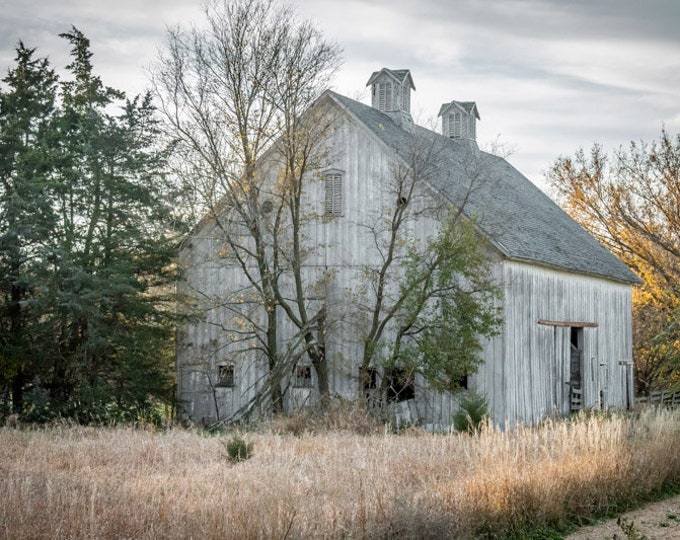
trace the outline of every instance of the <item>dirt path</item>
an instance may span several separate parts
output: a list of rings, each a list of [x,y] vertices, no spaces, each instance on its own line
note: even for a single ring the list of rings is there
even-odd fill
[[[650,540],[671,540],[680,539],[680,496],[655,503],[652,503],[641,508],[627,513],[622,516],[624,526],[632,524],[633,534],[628,535],[617,523],[617,519],[611,519],[597,525],[585,527],[566,537],[566,540],[587,540],[622,539],[632,538],[641,540],[643,538]]]

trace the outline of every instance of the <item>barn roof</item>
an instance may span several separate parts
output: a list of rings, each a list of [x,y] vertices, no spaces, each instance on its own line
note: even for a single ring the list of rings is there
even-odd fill
[[[480,118],[475,102],[460,102],[455,100],[448,103],[444,103],[440,108],[438,116],[442,116],[447,110],[454,106],[458,107],[469,115],[475,115],[477,119],[481,119]]]
[[[327,94],[349,112],[379,139],[407,163],[412,161],[415,148],[429,148],[437,156],[433,161],[434,171],[427,181],[454,205],[463,208],[465,214],[476,218],[480,229],[506,258],[530,262],[575,272],[599,276],[628,283],[639,283],[638,279],[629,268],[611,253],[529,180],[504,159],[479,150],[474,142],[452,139],[418,126],[401,126],[381,111],[331,91]]]
[[[415,86],[409,70],[407,69],[402,69],[392,70],[384,68],[379,71],[373,72],[366,85],[367,86],[371,85],[381,74],[386,73],[388,74],[399,82],[403,84],[408,77],[408,82],[411,88],[415,91]]]

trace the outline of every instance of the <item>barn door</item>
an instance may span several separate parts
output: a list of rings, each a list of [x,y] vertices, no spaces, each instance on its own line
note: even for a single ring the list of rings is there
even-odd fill
[[[568,355],[569,369],[569,409],[571,413],[579,410],[583,407],[584,389],[584,332],[582,327],[568,327],[569,335],[569,351]]]
[[[577,411],[585,407],[597,407],[600,394],[600,384],[604,385],[606,396],[606,388],[608,377],[606,370],[600,374],[598,361],[597,346],[597,322],[577,322],[555,321],[540,319],[539,324],[554,327],[554,365],[556,375],[554,382],[556,408],[564,415]]]
[[[583,327],[555,326],[555,355],[557,362],[558,377],[556,379],[561,413],[565,415],[580,410],[583,406],[584,370]]]

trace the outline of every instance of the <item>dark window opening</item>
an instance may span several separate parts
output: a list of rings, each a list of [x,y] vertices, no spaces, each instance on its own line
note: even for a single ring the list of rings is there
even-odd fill
[[[415,389],[413,377],[413,374],[402,368],[393,368],[386,373],[387,383],[387,390],[386,397],[388,402],[400,402],[416,398],[415,397]]]
[[[218,378],[217,387],[235,387],[234,366],[232,365],[218,365]]]
[[[299,388],[312,388],[312,377],[311,366],[297,366],[295,372],[294,387]]]
[[[581,349],[581,345],[583,332],[582,328],[578,327],[570,327],[570,341],[572,346],[577,349]]]
[[[469,389],[468,382],[468,376],[467,374],[459,378],[456,382],[457,388],[466,390]]]
[[[570,383],[572,388],[580,388],[582,384],[583,371],[583,328],[577,327],[570,327]]]
[[[362,368],[360,367],[359,371],[360,379],[360,383],[367,397],[372,391],[377,389],[378,374],[376,369],[371,367],[367,368]]]

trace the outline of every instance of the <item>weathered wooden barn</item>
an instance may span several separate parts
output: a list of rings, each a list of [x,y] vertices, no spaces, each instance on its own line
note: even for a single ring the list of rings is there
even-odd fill
[[[410,162],[415,147],[438,147],[437,158],[418,190],[419,204],[440,200],[476,218],[480,234],[486,238],[494,262],[493,275],[502,288],[503,323],[499,335],[485,342],[483,366],[468,378],[467,385],[486,395],[495,422],[500,425],[537,421],[552,414],[566,414],[577,408],[627,408],[633,403],[631,294],[638,278],[507,161],[478,149],[475,139],[479,113],[475,102],[450,101],[440,106],[441,134],[414,124],[410,114],[410,93],[415,87],[409,70],[381,69],[369,78],[373,104],[369,106],[327,90],[314,106],[333,115],[334,128],[329,134],[330,160],[320,180],[307,191],[308,206],[319,218],[310,220],[304,236],[314,248],[305,262],[307,274],[324,271],[322,298],[331,311],[347,313],[376,251],[366,235],[367,223],[373,223],[394,203],[394,191],[386,186],[396,164]],[[254,395],[267,371],[266,361],[256,355],[236,355],[224,327],[229,315],[220,305],[219,298],[247,287],[240,268],[220,256],[219,235],[208,220],[196,229],[179,256],[185,275],[182,290],[205,304],[204,319],[186,324],[178,333],[177,350],[178,399],[185,414],[195,422],[208,423],[234,415]],[[330,386],[333,394],[354,400],[365,391],[360,382],[358,357],[362,342],[359,328],[340,316],[326,331],[325,348],[330,364]],[[416,377],[411,388],[395,401],[395,414],[434,429],[449,425],[459,397],[434,391]],[[315,371],[301,361],[292,371],[284,392],[287,409],[314,403],[317,398]],[[411,234],[425,238],[437,230],[437,222],[430,216],[413,222]],[[295,332],[282,318],[280,338],[285,348]]]

